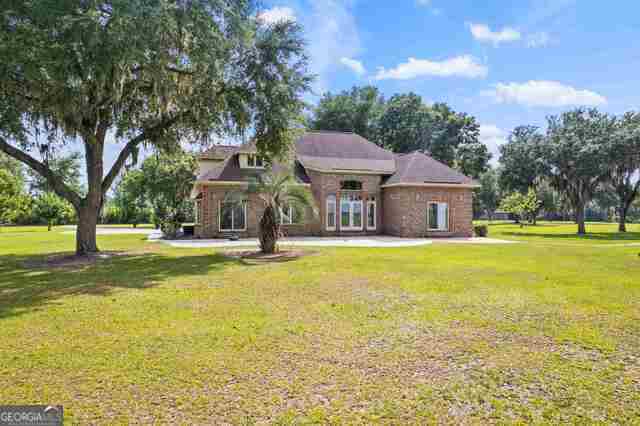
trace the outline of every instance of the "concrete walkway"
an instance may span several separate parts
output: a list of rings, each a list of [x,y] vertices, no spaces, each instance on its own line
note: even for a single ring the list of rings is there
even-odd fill
[[[424,239],[413,239],[388,236],[369,236],[365,237],[344,237],[340,238],[330,237],[289,237],[278,241],[281,246],[337,247],[359,247],[382,248],[427,246],[434,243],[443,244],[449,243],[462,244],[509,244],[515,242],[511,241],[481,238]],[[160,234],[153,234],[149,236],[149,240],[162,242],[173,247],[184,248],[221,248],[244,247],[258,247],[258,240],[254,238],[248,238],[235,241],[223,239],[165,240],[160,239]]]

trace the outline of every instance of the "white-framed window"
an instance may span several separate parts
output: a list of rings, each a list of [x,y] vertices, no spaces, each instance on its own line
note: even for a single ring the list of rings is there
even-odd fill
[[[341,216],[340,229],[348,231],[351,230],[363,230],[363,205],[362,196],[355,194],[342,194],[340,202],[340,210]]]
[[[336,195],[329,195],[326,200],[326,229],[330,231],[336,231]]]
[[[262,157],[261,157],[256,154],[247,154],[247,167],[252,168],[262,168],[264,167],[264,163]]]
[[[428,202],[427,222],[428,230],[433,231],[448,231],[449,227],[449,208],[447,203],[437,202]]]
[[[368,230],[375,230],[377,225],[377,205],[375,196],[372,196],[367,199],[367,218],[366,225]]]
[[[228,201],[220,201],[219,204],[218,214],[219,226],[219,231],[223,232],[226,231],[245,231],[246,229],[247,221],[246,202]]]
[[[302,221],[303,209],[296,205],[292,203],[285,206],[279,210],[280,224],[283,225],[291,225],[300,224]]]
[[[200,218],[201,215],[200,210],[201,212],[202,201],[198,199],[194,203],[194,222],[196,225],[200,224],[201,216]]]

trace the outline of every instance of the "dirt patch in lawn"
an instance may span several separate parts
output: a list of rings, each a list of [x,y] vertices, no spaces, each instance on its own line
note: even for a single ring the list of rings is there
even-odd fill
[[[227,250],[222,252],[225,256],[237,259],[240,259],[248,263],[257,263],[255,264],[278,262],[286,262],[295,260],[302,257],[316,254],[319,252],[306,250],[281,250],[275,253],[269,254],[262,253],[261,251],[251,250]]]
[[[106,251],[102,252],[79,256],[72,254],[58,254],[34,260],[25,261],[23,264],[25,268],[33,269],[50,268],[75,268],[93,265],[98,262],[115,258],[127,256],[131,255],[131,253],[120,251]]]

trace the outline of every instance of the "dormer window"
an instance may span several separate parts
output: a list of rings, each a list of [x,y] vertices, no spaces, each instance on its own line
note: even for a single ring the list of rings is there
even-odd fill
[[[263,168],[264,166],[263,160],[262,157],[261,157],[256,154],[247,154],[247,167],[250,168]]]

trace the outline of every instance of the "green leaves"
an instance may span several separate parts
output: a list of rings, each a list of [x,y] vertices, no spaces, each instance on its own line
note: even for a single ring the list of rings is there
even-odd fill
[[[140,181],[131,184],[137,188],[143,186],[146,198],[153,206],[154,214],[164,231],[165,227],[173,232],[177,231],[188,215],[188,211],[191,207],[189,196],[195,179],[196,163],[195,158],[190,154],[180,151],[170,154],[158,153],[146,159],[141,167],[141,176],[133,176]]]
[[[500,205],[500,209],[504,211],[512,214],[519,218],[526,218],[530,223],[534,223],[543,201],[538,200],[535,190],[531,187],[525,196],[518,192],[514,192],[503,199]]]
[[[13,141],[21,140],[26,131],[47,127],[49,136],[56,133],[56,143],[75,143],[74,136],[80,136],[87,144],[99,123],[111,130],[117,139],[128,139],[148,131],[144,142],[170,148],[183,139],[194,141],[205,140],[212,136],[254,132],[260,149],[271,155],[281,154],[286,148],[287,130],[294,126],[303,106],[300,97],[309,87],[310,78],[300,28],[291,22],[261,28],[253,17],[255,13],[253,2],[233,0],[206,0],[184,3],[162,0],[121,0],[97,2],[35,0],[28,3],[9,0],[0,12],[0,134],[5,134]]]
[[[563,188],[573,192],[581,192],[580,196],[591,197],[597,186],[602,182],[606,181],[610,175],[611,165],[609,159],[609,148],[612,136],[616,129],[616,118],[593,109],[576,109],[548,119],[548,129],[544,147],[544,157],[552,178],[558,188]]]
[[[515,128],[510,135],[506,144],[500,146],[500,151],[501,155],[499,160],[501,165],[500,182],[501,187],[507,191],[518,191],[524,193],[531,187],[536,187],[545,174],[544,161],[542,155],[542,145],[544,141],[544,137],[537,127],[533,126],[520,126]]]
[[[54,225],[59,223],[71,221],[75,214],[74,210],[70,203],[51,192],[44,192],[35,199],[34,210],[35,216],[42,219],[45,219],[50,228]]]
[[[323,96],[310,121],[310,128],[318,130],[352,131],[381,146],[399,153],[407,153],[415,151],[427,152],[434,158],[476,179],[487,169],[491,155],[484,144],[479,142],[479,126],[474,117],[453,111],[449,106],[443,103],[426,105],[420,96],[414,93],[398,94],[385,101],[376,87],[371,86],[353,87],[336,95],[328,93]]]
[[[309,124],[310,128],[316,130],[349,131],[356,133],[365,138],[372,141],[377,141],[379,121],[385,107],[385,101],[377,88],[373,86],[363,86],[361,87],[353,87],[350,91],[346,90],[335,95],[328,93],[324,94],[314,112]]]
[[[500,199],[500,189],[498,185],[498,174],[494,169],[490,169],[480,177],[481,188],[477,192],[477,197],[480,204],[480,208],[491,218],[498,207]]]

